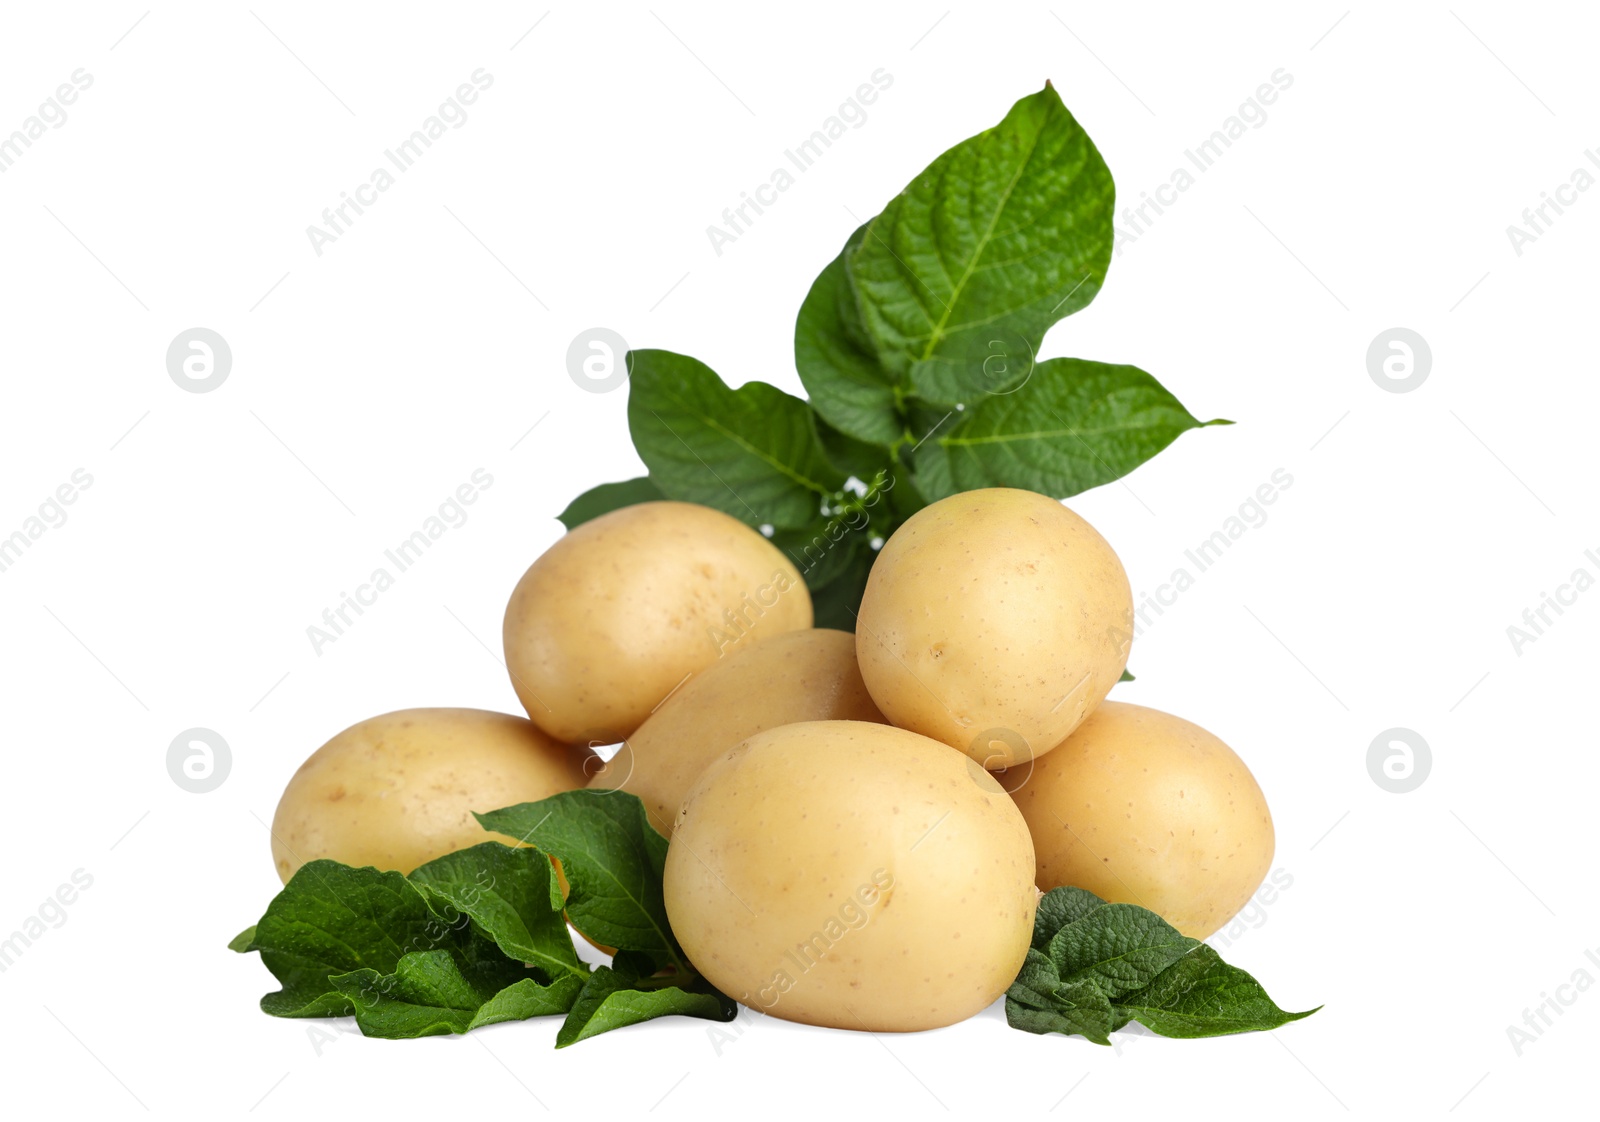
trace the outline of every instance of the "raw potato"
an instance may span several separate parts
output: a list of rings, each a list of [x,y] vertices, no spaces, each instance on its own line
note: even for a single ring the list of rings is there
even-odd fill
[[[1183,719],[1142,706],[1106,701],[1059,748],[1001,781],[1021,783],[1012,793],[1030,828],[1038,861],[1038,886],[1045,891],[1065,884],[1089,890],[1109,901],[1138,904],[1158,913],[1185,935],[1203,939],[1221,928],[1250,899],[1270,867],[1275,841],[1271,816],[1260,787],[1242,760],[1216,736]]]
[[[527,570],[510,597],[503,628],[506,661],[516,693],[535,723],[559,741],[609,745],[627,738],[684,679],[744,645],[764,636],[811,627],[813,616],[809,592],[794,565],[762,535],[721,512],[693,504],[662,501],[625,507],[578,526],[561,538]]]
[[[320,858],[405,873],[443,854],[493,839],[516,845],[515,839],[484,831],[472,814],[539,799],[583,785],[598,763],[591,751],[555,743],[525,718],[474,709],[426,708],[398,711],[364,721],[341,732],[312,755],[292,777],[280,801],[272,826],[272,851],[278,873],[285,883],[303,863]]]
[[[832,721],[787,725],[754,735],[708,767],[686,798],[666,859],[664,889],[669,920],[690,960],[713,985],[741,1002],[783,1019],[838,1028],[911,1032],[955,1023],[988,1006],[1012,984],[1029,948],[1037,899],[1032,848],[1025,823],[993,776],[941,743],[884,724]]]
[[[957,747],[988,768],[1007,767],[1048,752],[1068,736],[1118,682],[1127,661],[1132,635],[1132,595],[1123,566],[1107,542],[1084,520],[1051,498],[1029,491],[997,488],[966,492],[941,500],[916,513],[887,540],[872,569],[859,612],[857,640],[861,673],[877,705],[893,723]]]
[[[731,747],[755,733],[781,725],[824,719],[887,723],[868,694],[857,667],[854,636],[839,630],[819,629],[783,633],[750,645],[694,676],[636,731],[608,764],[592,777],[589,787],[625,789],[641,798],[657,831],[670,836],[683,798],[705,767]]]

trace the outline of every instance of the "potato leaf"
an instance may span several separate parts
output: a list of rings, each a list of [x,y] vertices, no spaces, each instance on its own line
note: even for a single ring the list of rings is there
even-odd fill
[[[574,499],[557,517],[569,531],[590,520],[618,509],[644,502],[658,501],[667,497],[647,476],[624,481],[600,484]]]
[[[1045,952],[1053,938],[1061,929],[1085,917],[1091,912],[1105,905],[1105,901],[1092,893],[1075,887],[1060,887],[1044,894],[1040,899],[1036,914],[1032,945],[1035,951]]]
[[[771,540],[800,572],[812,596],[815,610],[817,592],[837,579],[850,568],[858,548],[865,548],[862,532],[851,528],[849,524],[842,521],[827,520],[801,530],[776,531]],[[817,621],[817,627],[830,626]]]
[[[904,427],[900,414],[900,395],[906,384],[904,379],[897,380],[880,362],[863,326],[858,294],[849,272],[848,261],[859,248],[868,228],[864,224],[851,235],[843,249],[814,281],[798,313],[795,332],[796,365],[812,407],[830,426],[857,440],[888,449],[901,437]]]
[[[1091,982],[1062,983],[1054,977],[1053,967],[1046,959],[1040,968],[1040,974],[1033,979],[1033,985],[1043,987],[1038,991],[1039,999],[1033,1002],[1010,994],[1006,1003],[1007,1020],[1011,1027],[1035,1033],[1058,1033],[1066,1035],[1082,1035],[1096,1044],[1110,1045],[1109,1033],[1119,1026],[1112,1004],[1100,989]],[[1024,985],[1020,978],[1013,991]]]
[[[385,974],[395,971],[401,957],[413,951],[453,947],[452,928],[466,921],[448,919],[432,910],[420,891],[400,874],[368,868],[352,868],[326,859],[304,864],[269,905],[247,944],[234,943],[235,950],[260,952],[263,962],[283,987],[261,998],[262,1010],[280,1017],[313,1017],[350,1015],[352,1003],[330,983],[330,977],[369,967]]]
[[[1005,1000],[1008,1024],[1025,1032],[1082,1035],[1096,1043],[1109,1044],[1109,1034],[1135,1019],[1157,1034],[1173,1037],[1203,1037],[1272,1029],[1316,1012],[1288,1013],[1279,1008],[1248,973],[1227,965],[1209,946],[1182,935],[1153,912],[1133,905],[1108,903],[1078,888],[1060,887],[1044,894],[1037,912],[1032,946]]]
[[[910,387],[926,402],[953,405],[986,388],[1002,389],[1026,376],[1026,364],[1015,359],[1035,353],[1048,327],[1090,303],[1102,284],[1112,254],[1114,190],[1111,174],[1088,136],[1050,85],[1017,102],[998,125],[962,142],[940,155],[868,224],[857,248],[845,256],[866,337],[879,365],[897,385]],[[997,378],[990,358],[999,339],[1015,361]]]
[[[1060,977],[1049,957],[1040,950],[1030,947],[1021,970],[1008,992],[1008,996],[1012,1001],[1034,1009],[1048,1009],[1056,993],[1061,987]]]
[[[514,848],[492,841],[442,856],[416,869],[407,877],[447,914],[453,909],[470,917],[474,925],[508,957],[538,967],[552,980],[568,975],[587,978],[588,970],[578,958],[563,914],[560,890],[548,855],[535,848]]]
[[[687,964],[667,925],[661,883],[667,841],[647,825],[641,800],[628,792],[579,790],[479,816],[491,830],[538,841],[549,849],[488,842],[445,855],[416,869],[408,876],[324,860],[307,863],[274,899],[262,919],[229,942],[235,952],[259,951],[284,988],[262,999],[262,1009],[282,1017],[354,1016],[364,1035],[397,1039],[468,1031],[487,1024],[567,1013],[557,1046],[674,1013],[729,1021],[738,1008]],[[619,947],[612,966],[591,971],[575,955],[563,909],[591,936]],[[559,853],[570,880],[570,894],[563,900],[548,853]]]
[[[661,886],[668,841],[649,824],[642,802],[625,791],[573,790],[549,798],[477,815],[484,828],[530,843],[559,859],[572,891],[566,907],[572,923],[592,939],[609,946],[650,955],[657,968],[672,965],[686,969],[682,953],[671,933]]]
[[[561,1048],[610,1030],[669,1015],[683,1015],[730,1022],[736,1014],[736,1004],[717,992],[691,992],[675,986],[638,988],[640,980],[603,966],[597,968],[578,997],[557,1035],[556,1047]]]
[[[1049,84],[1038,93],[1018,101],[998,125],[962,142],[938,157],[874,218],[856,230],[812,285],[798,316],[795,335],[796,363],[813,408],[831,425],[859,440],[885,447],[906,443],[909,398],[948,407],[1014,388],[1028,379],[1047,328],[1090,303],[1102,284],[1113,249],[1114,185],[1109,171],[1087,135]]]
[[[368,968],[333,977],[330,982],[353,1004],[359,1029],[367,1036],[395,1039],[465,1032],[483,1025],[567,1013],[584,984],[584,978],[567,973],[550,985],[541,984],[514,963],[497,956],[478,959],[465,966],[447,951],[407,953],[397,965],[394,973],[385,975]]]
[[[1198,941],[1182,935],[1152,911],[1130,904],[1106,904],[1061,928],[1045,949],[1063,982],[1089,981],[1100,988],[1113,1000],[1148,985],[1155,977],[1198,945]]]
[[[858,539],[841,543],[836,548],[842,551],[848,549],[843,567],[825,585],[812,591],[814,627],[835,629],[854,633],[856,625],[856,614],[876,555],[867,542]]]
[[[1225,963],[1214,949],[1203,944],[1152,981],[1150,985],[1117,1001],[1114,1009],[1122,1018],[1133,1018],[1160,1035],[1182,1038],[1195,1038],[1271,1029],[1310,1016],[1316,1009],[1295,1013],[1283,1011],[1249,973]]]
[[[813,412],[813,422],[825,455],[838,471],[868,484],[881,474],[891,470],[890,456],[885,448],[863,441],[832,426],[819,415]]]
[[[1061,499],[1124,476],[1171,444],[1183,431],[1225,421],[1200,422],[1152,376],[1136,367],[1060,358],[1039,363],[1026,382],[1007,394],[984,396],[968,407],[959,423],[945,426],[918,447],[914,456],[918,488],[931,500],[978,488],[1001,486],[1032,490]]]
[[[431,861],[410,876],[318,860],[302,867],[269,906],[261,921],[229,944],[235,951],[257,951],[284,988],[261,999],[264,1011],[278,1016],[311,1017],[355,1014],[363,1033],[394,1037],[465,1031],[488,1021],[567,1012],[589,972],[576,957],[557,897],[551,895],[552,872],[548,857],[534,849],[514,850],[495,841]]]
[[[667,497],[709,505],[753,526],[802,527],[815,521],[824,499],[838,492],[846,479],[826,458],[806,403],[762,382],[752,382],[732,390],[706,365],[690,357],[663,350],[637,350],[627,354],[630,374],[629,423],[634,445],[650,471],[650,479]]]

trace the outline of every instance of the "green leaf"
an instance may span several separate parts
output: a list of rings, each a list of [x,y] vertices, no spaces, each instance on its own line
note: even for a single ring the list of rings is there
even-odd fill
[[[1048,1009],[1056,992],[1061,986],[1061,981],[1053,963],[1046,954],[1035,948],[1030,947],[1018,976],[1008,990],[1008,998],[1028,1007],[1038,1009]]]
[[[1114,1011],[1109,1001],[1097,987],[1086,981],[1057,986],[1047,1007],[1037,1007],[1026,1004],[1008,995],[1005,1007],[1008,1024],[1014,1028],[1038,1034],[1053,1033],[1083,1036],[1097,1044],[1110,1045],[1109,1033],[1117,1027]]]
[[[551,985],[542,985],[514,963],[491,958],[471,963],[466,969],[446,950],[407,953],[398,963],[395,972],[386,975],[369,968],[335,976],[329,980],[352,1003],[359,1028],[367,1036],[395,1039],[464,1032],[487,1024],[567,1013],[584,985],[584,978],[567,974]]]
[[[1090,303],[1102,283],[1113,251],[1114,184],[1093,143],[1050,85],[1016,103],[1001,123],[943,153],[876,217],[853,233],[840,254],[819,274],[800,310],[795,333],[796,363],[814,409],[834,427],[862,441],[892,448],[904,438],[908,395],[946,406],[1011,389],[1028,377],[1047,328]]]
[[[661,350],[637,350],[627,354],[630,375],[629,424],[636,449],[649,468],[651,481],[669,498],[709,505],[753,526],[769,524],[779,528],[799,528],[815,522],[824,500],[839,490],[845,477],[827,460],[806,403],[762,382],[751,382],[733,391],[708,367],[693,358]]]
[[[892,486],[888,492],[892,522],[889,528],[891,533],[901,523],[926,506],[929,501],[917,487],[912,471],[906,465],[897,463],[892,472]]]
[[[1136,905],[1110,903],[1092,910],[1081,918],[1062,927],[1050,941],[1045,951],[1063,982],[1090,981],[1114,1001],[1151,983],[1160,973],[1197,946],[1199,942],[1180,933],[1155,913]]]
[[[1271,1029],[1316,1012],[1288,1013],[1279,1008],[1248,973],[1225,964],[1211,947],[1182,935],[1151,911],[1130,904],[1109,904],[1081,888],[1059,887],[1045,894],[1039,903],[1031,947],[1006,999],[1007,1023],[1026,1032],[1080,1034],[1097,1043],[1109,1043],[1108,1035],[1135,1019],[1158,1034],[1175,1037],[1199,1037]]]
[[[1049,85],[1017,102],[998,125],[959,144],[939,156],[868,225],[856,251],[847,253],[847,267],[869,348],[894,385],[911,385],[925,401],[953,405],[983,388],[1002,388],[1027,374],[1020,361],[999,381],[983,368],[997,338],[1014,357],[1034,353],[1050,325],[1087,305],[1100,288],[1112,255],[1114,190],[1111,174],[1088,136]]]
[[[526,803],[475,816],[485,828],[530,843],[560,860],[571,890],[566,906],[571,923],[591,939],[611,947],[648,954],[658,967],[670,964],[687,969],[667,919],[661,883],[668,841],[650,826],[642,801],[627,792],[583,789],[565,792],[537,802]]]
[[[846,264],[861,244],[868,228],[864,224],[851,235],[841,253],[817,276],[798,313],[795,332],[795,363],[813,408],[830,426],[858,441],[887,448],[899,441],[904,427],[899,410],[900,382],[885,370],[877,358],[863,326],[857,292]]]
[[[669,1015],[684,1015],[720,1021],[731,1021],[737,1012],[734,1003],[719,993],[692,992],[673,986],[643,989],[632,988],[637,981],[604,966],[597,968],[578,997],[557,1035],[556,1047],[561,1048],[614,1029]]]
[[[931,500],[972,489],[1001,486],[1032,490],[1062,499],[1124,476],[1190,429],[1223,421],[1200,422],[1149,374],[1135,367],[1060,358],[1039,363],[1026,383],[1011,393],[986,397],[968,407],[959,426],[947,426],[921,445],[914,457],[918,486]]]
[[[585,522],[618,509],[645,502],[658,501],[667,498],[647,476],[624,481],[600,484],[577,497],[557,516],[568,531]]]
[[[1125,669],[1119,679],[1119,682],[1128,682],[1136,680],[1135,676]]]
[[[1135,1019],[1159,1035],[1181,1038],[1196,1038],[1268,1030],[1310,1016],[1316,1009],[1291,1014],[1279,1008],[1250,974],[1224,962],[1216,951],[1203,944],[1155,978],[1148,986],[1117,1001],[1117,1014]]]
[[[657,964],[651,955],[642,952],[626,950],[618,950],[613,957],[611,965],[612,970],[632,984],[656,976]]]
[[[481,1006],[468,1029],[484,1025],[543,1016],[563,1015],[569,1012],[585,983],[585,979],[568,974],[546,986],[530,978],[522,978],[501,990]]]
[[[841,431],[829,424],[819,415],[813,412],[813,423],[825,455],[831,464],[842,474],[854,477],[869,486],[876,479],[886,475],[892,470],[892,461],[887,450],[880,446],[862,441]]]
[[[262,1009],[280,1016],[355,1016],[364,1035],[401,1038],[466,1032],[485,1024],[570,1013],[558,1036],[558,1047],[622,1026],[674,1013],[730,1021],[738,1009],[687,964],[668,927],[661,891],[667,841],[648,826],[642,801],[627,792],[577,790],[478,817],[487,829],[539,842],[539,849],[488,842],[446,855],[404,876],[322,860],[306,864],[270,904],[259,923],[231,940],[234,951],[259,951],[284,988],[262,999]],[[591,936],[619,947],[612,964],[592,974],[577,960],[562,917],[563,903],[547,852],[561,856],[571,887],[564,906]]]
[[[560,891],[549,856],[535,848],[515,848],[492,841],[442,856],[415,869],[408,879],[446,907],[438,909],[448,914],[452,908],[470,917],[474,924],[510,958],[539,967],[549,980],[568,975],[586,978],[590,970],[579,960],[563,913]]]
[[[1045,951],[1054,937],[1061,929],[1086,917],[1092,912],[1107,903],[1092,892],[1075,887],[1063,886],[1048,891],[1039,899],[1031,945],[1035,951]]]
[[[850,567],[853,557],[863,533],[852,528],[846,521],[829,519],[801,530],[776,530],[771,540],[790,560],[801,573],[809,589],[814,592],[834,581]],[[826,625],[815,623],[818,627]]]
[[[287,1017],[345,1016],[352,1012],[351,1002],[330,983],[330,977],[368,968],[391,974],[404,954],[454,945],[453,923],[430,909],[422,894],[402,874],[347,866],[328,860],[315,860],[301,867],[267,908],[245,949],[260,951],[263,962],[283,986],[281,990],[262,997],[261,1008],[269,1014]]]
[[[825,585],[811,591],[815,627],[834,629],[854,633],[856,626],[856,617],[871,569],[877,555],[866,542],[858,539],[852,543],[847,562],[842,571]]]

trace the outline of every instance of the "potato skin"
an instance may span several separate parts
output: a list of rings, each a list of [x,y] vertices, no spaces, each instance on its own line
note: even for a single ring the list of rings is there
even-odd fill
[[[830,1027],[876,1031],[916,1031],[955,1023],[988,1006],[1012,984],[1029,948],[1037,899],[1032,848],[1025,824],[1000,785],[963,755],[927,738],[882,724],[832,721],[789,724],[754,735],[723,755],[703,773],[685,800],[667,856],[664,887],[668,917],[690,961],[719,989],[746,1004],[783,1019]]]
[[[860,609],[857,637],[860,670],[876,703],[895,725],[925,734],[968,753],[986,768],[1006,767],[1046,753],[1063,741],[1109,692],[1126,666],[1132,635],[1132,596],[1126,573],[1112,548],[1087,522],[1055,500],[1030,491],[998,488],[969,491],[938,501],[915,514],[887,540],[873,566]]]
[[[810,595],[796,567],[760,533],[716,510],[688,503],[661,501],[621,508],[574,528],[532,564],[513,591],[502,626],[506,661],[516,693],[534,722],[561,742],[616,743],[632,733],[686,677],[714,663],[720,656],[767,635],[810,627],[813,619]]]
[[[1262,791],[1244,762],[1217,737],[1186,720],[1141,706],[1107,700],[1057,749],[1001,780],[1010,787],[1033,836],[1041,890],[1067,885],[1086,889],[1111,902],[1135,903],[1157,912],[1185,935],[1203,939],[1221,928],[1250,899],[1271,866],[1275,842],[1272,819]]]
[[[305,862],[320,858],[405,873],[443,854],[493,839],[516,845],[515,839],[484,831],[472,814],[545,797],[581,786],[599,763],[590,750],[556,743],[523,717],[465,708],[422,708],[403,710],[365,720],[339,733],[309,757],[289,781],[276,811],[271,832],[273,859],[284,883]]]
[[[816,720],[850,720],[887,724],[867,692],[856,664],[855,636],[834,629],[814,629],[771,636],[735,652],[691,678],[633,734],[615,756],[592,777],[589,787],[626,789],[641,798],[656,829],[670,837],[684,796],[705,768],[734,745],[762,730],[783,725]]]

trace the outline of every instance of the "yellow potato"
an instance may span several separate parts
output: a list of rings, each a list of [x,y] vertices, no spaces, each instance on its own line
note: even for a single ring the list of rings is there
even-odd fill
[[[856,664],[854,635],[834,630],[818,629],[790,632],[766,638],[735,653],[694,676],[633,734],[610,762],[591,778],[589,787],[624,789],[641,798],[657,831],[670,835],[685,794],[707,765],[743,739],[769,728],[806,721],[847,720],[887,723],[866,691]]]
[[[591,751],[555,743],[525,718],[473,709],[425,708],[398,711],[361,722],[338,734],[306,760],[291,779],[278,805],[271,832],[273,857],[280,876],[285,883],[302,864],[320,858],[405,873],[443,854],[493,839],[515,845],[515,839],[485,831],[472,815],[582,787],[597,763]]]
[[[796,567],[762,535],[723,513],[695,504],[662,501],[622,508],[583,524],[563,536],[526,571],[510,598],[503,626],[506,661],[516,693],[536,725],[562,742],[615,743],[630,735],[684,679],[744,645],[765,636],[812,626],[811,597]]]
[[[1044,890],[1065,885],[1086,889],[1109,901],[1138,904],[1158,913],[1185,935],[1203,939],[1218,930],[1251,898],[1271,865],[1275,831],[1263,793],[1246,765],[1226,744],[1204,729],[1172,715],[1136,705],[1109,701],[1100,705],[1071,737],[1049,754],[1002,777],[1030,826],[1038,863],[1038,886]]]
[[[1126,666],[1132,635],[1132,596],[1127,577],[1116,554],[1091,525],[1053,499],[1030,491],[997,488],[966,492],[941,500],[916,513],[887,540],[874,564],[860,608],[856,635],[861,673],[875,701],[890,721],[965,751],[986,768],[1006,767],[1048,752],[1068,736],[1107,694]]]
[[[830,721],[792,724],[759,733],[730,750],[706,770],[685,799],[667,855],[664,889],[669,920],[691,962],[722,992],[771,1015],[808,1024],[876,1031],[912,1031],[953,1024],[985,1008],[1009,988],[1029,948],[1037,900],[1032,849],[1025,824],[1000,785],[963,755],[936,741],[882,724]]]

